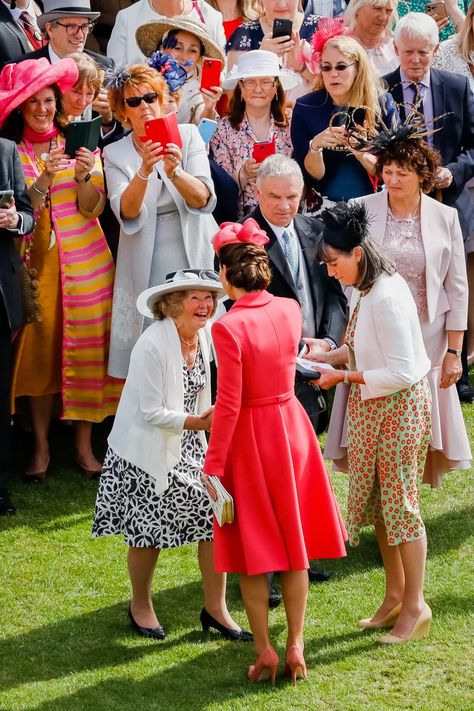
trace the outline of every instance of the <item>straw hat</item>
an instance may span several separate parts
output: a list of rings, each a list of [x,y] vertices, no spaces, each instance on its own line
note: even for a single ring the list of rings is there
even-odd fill
[[[142,53],[148,57],[159,49],[164,35],[171,30],[181,30],[192,34],[199,38],[204,47],[204,53],[206,57],[220,59],[224,66],[225,58],[225,54],[223,49],[207,31],[204,25],[191,19],[186,16],[177,16],[170,18],[164,18],[146,23],[138,27],[136,31],[136,41]]]
[[[47,22],[51,22],[58,19],[66,17],[83,17],[92,21],[97,19],[101,13],[91,11],[90,0],[72,0],[68,3],[67,0],[44,0],[43,5],[44,12],[38,16],[37,21],[38,27],[43,30]]]
[[[7,64],[0,73],[0,126],[2,126],[8,115],[25,101],[44,88],[56,84],[62,93],[71,89],[78,80],[78,68],[74,60],[70,58],[63,59],[52,65],[45,56],[37,59],[25,60],[17,64]]]
[[[278,58],[275,53],[264,50],[253,50],[246,52],[242,52],[233,67],[231,71],[226,74],[223,83],[224,90],[233,90],[236,86],[239,80],[244,80],[249,78],[266,77],[277,77],[285,91],[291,90],[301,84],[301,78],[296,74],[290,70],[281,68],[278,62]]]
[[[195,290],[210,291],[216,293],[219,298],[225,295],[225,291],[222,286],[217,273],[211,269],[184,269],[167,275],[165,283],[146,289],[138,296],[136,304],[139,312],[146,317],[153,318],[154,315],[152,309],[153,305],[161,297],[166,294],[179,291]]]

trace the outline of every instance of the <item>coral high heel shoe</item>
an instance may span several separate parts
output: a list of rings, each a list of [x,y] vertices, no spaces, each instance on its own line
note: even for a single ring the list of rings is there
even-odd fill
[[[308,675],[306,664],[304,658],[303,653],[295,644],[287,649],[286,658],[286,662],[284,670],[285,676],[291,676],[293,685],[296,685],[296,680],[299,678],[306,678]]]
[[[358,621],[358,626],[364,629],[382,629],[393,625],[398,617],[401,609],[402,604],[400,601],[392,610],[388,612],[386,616],[378,622],[374,623],[372,622],[372,618],[362,619]]]
[[[272,647],[268,647],[260,654],[255,663],[255,665],[251,665],[248,670],[248,679],[252,682],[259,682],[269,678],[271,678],[272,685],[274,686],[279,659],[275,651]]]
[[[417,641],[428,636],[432,617],[432,612],[429,606],[426,604],[422,610],[410,634],[404,637],[396,635],[390,634],[384,636],[379,639],[380,644],[399,644],[411,641]]]

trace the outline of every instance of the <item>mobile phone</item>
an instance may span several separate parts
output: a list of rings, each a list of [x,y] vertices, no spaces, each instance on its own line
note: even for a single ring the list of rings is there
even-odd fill
[[[366,112],[365,108],[348,107],[346,120],[345,124],[346,130],[352,130],[356,128],[356,125],[363,126],[364,120],[365,122]]]
[[[176,114],[172,112],[163,116],[145,122],[145,136],[141,138],[142,142],[151,140],[155,143],[161,143],[163,150],[168,143],[172,143],[181,148],[183,147],[182,139],[179,130]]]
[[[206,89],[211,90],[211,87],[216,86],[220,86],[220,79],[223,66],[221,60],[204,57],[202,61],[201,80],[200,89]]]
[[[0,190],[0,208],[6,209],[10,207],[11,207],[12,202],[14,193],[13,190]]]
[[[75,158],[76,151],[83,146],[92,152],[96,150],[100,136],[101,118],[102,117],[98,116],[90,121],[80,121],[69,123],[65,129],[65,137],[66,139],[64,153],[72,158]]]
[[[292,20],[286,19],[275,18],[273,22],[272,35],[272,39],[279,38],[285,36],[291,37],[292,33]]]
[[[217,121],[203,117],[197,127],[200,134],[205,144],[208,144],[210,141],[217,128]]]
[[[428,14],[436,21],[448,18],[445,2],[442,0],[438,0],[434,2],[428,2],[425,7],[425,12]]]
[[[264,161],[267,157],[276,153],[276,148],[274,139],[273,141],[259,142],[254,143],[252,155],[253,159],[260,163]]]

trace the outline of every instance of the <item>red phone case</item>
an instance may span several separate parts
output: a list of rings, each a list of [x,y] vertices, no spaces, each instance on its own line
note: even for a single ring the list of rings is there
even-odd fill
[[[168,143],[174,143],[181,149],[183,145],[179,129],[175,112],[166,115],[146,122],[145,125],[145,137],[141,137],[142,141],[152,140],[154,142],[160,142],[164,147]]]
[[[206,89],[210,90],[212,86],[220,86],[220,79],[222,68],[222,62],[218,59],[213,59],[204,57],[202,61],[202,68],[200,89]]]
[[[252,158],[258,162],[263,162],[267,157],[276,153],[276,148],[274,139],[273,141],[259,142],[254,143]]]

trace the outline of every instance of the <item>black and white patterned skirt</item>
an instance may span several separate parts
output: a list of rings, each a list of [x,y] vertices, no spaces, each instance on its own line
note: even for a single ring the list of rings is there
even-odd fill
[[[169,487],[161,494],[156,493],[154,481],[147,473],[122,458],[110,446],[106,454],[97,497],[93,528],[93,536],[116,535],[122,533],[126,544],[133,547],[172,548],[198,541],[213,541],[213,518],[208,496],[200,480],[204,451],[197,432],[192,430],[185,430],[182,437],[180,462],[172,469],[168,476]],[[183,363],[183,377],[185,388],[185,412],[194,412],[197,394],[204,384],[204,365],[199,354],[194,367],[190,372]]]

